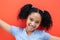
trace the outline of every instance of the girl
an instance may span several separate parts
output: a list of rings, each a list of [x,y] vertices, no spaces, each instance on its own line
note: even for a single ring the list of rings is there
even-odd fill
[[[50,15],[49,12],[48,12],[44,10],[43,11],[37,8],[33,7],[33,5],[29,4],[24,5],[21,9],[21,10],[18,15],[18,18],[22,19],[26,19],[26,27],[24,28],[23,29],[15,26],[12,26],[1,20],[0,21],[0,28],[2,28],[13,35],[15,35],[13,36],[17,39],[15,40],[60,40],[60,38],[58,37],[53,36],[48,33],[44,31],[44,29],[48,30],[51,26],[52,24],[52,20]],[[44,28],[42,30],[38,30],[36,29],[40,27],[40,28]]]

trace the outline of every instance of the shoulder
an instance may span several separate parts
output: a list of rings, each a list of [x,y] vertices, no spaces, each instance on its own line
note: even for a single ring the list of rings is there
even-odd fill
[[[21,33],[23,29],[17,26],[11,25],[10,32],[11,34],[16,35],[19,33]]]
[[[36,32],[35,33],[40,37],[45,40],[47,40],[52,36],[47,32],[44,31],[46,30],[36,30]]]

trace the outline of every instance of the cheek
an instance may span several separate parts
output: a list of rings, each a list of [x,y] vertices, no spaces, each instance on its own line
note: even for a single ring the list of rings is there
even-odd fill
[[[28,19],[26,23],[28,25],[30,22]]]
[[[40,26],[40,22],[39,24],[36,24],[36,28],[38,28]]]

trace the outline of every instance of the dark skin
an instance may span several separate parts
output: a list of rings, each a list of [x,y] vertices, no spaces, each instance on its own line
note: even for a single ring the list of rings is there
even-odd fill
[[[38,14],[36,13],[32,13],[28,16],[26,25],[26,29],[28,33],[29,36],[35,29],[37,29],[39,26],[41,21],[41,17],[39,13]],[[37,15],[38,15],[38,16],[37,17]]]

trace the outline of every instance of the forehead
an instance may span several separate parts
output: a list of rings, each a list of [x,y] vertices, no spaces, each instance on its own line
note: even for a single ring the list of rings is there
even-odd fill
[[[41,15],[40,14],[36,12],[32,12],[28,17],[29,19],[30,17],[37,20],[41,20]]]

